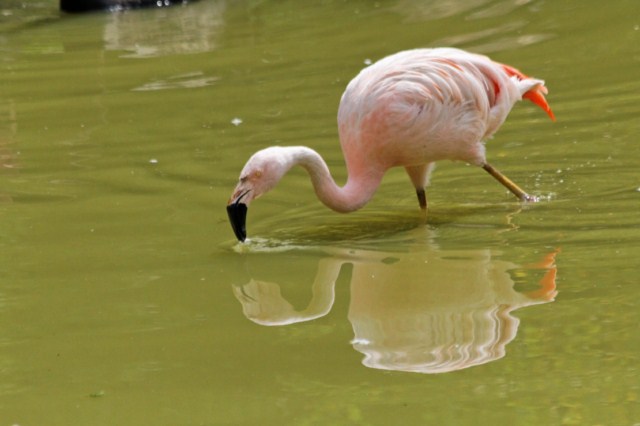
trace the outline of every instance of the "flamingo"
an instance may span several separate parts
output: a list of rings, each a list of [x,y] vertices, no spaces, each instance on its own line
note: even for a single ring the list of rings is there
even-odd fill
[[[347,183],[341,188],[334,180],[325,161],[315,150],[303,146],[269,147],[254,153],[242,169],[239,180],[227,204],[227,211],[235,235],[242,243],[246,238],[246,215],[249,204],[255,199],[272,189],[293,166],[300,165],[308,172],[317,197],[328,207],[338,212],[350,212],[360,209],[372,198],[387,170],[393,167],[404,167],[416,191],[420,209],[427,211],[426,188],[435,162],[441,160],[463,161],[481,167],[523,202],[536,202],[537,198],[527,193],[486,161],[484,141],[491,137],[503,123],[517,100],[526,99],[541,107],[554,122],[555,118],[544,96],[548,92],[543,80],[529,77],[514,67],[496,62],[485,56],[453,48],[424,48],[402,51],[388,56],[363,69],[347,86],[341,98],[337,116],[340,141],[348,173]]]

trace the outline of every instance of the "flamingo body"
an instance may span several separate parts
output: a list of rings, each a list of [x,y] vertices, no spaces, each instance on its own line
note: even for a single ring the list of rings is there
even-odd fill
[[[251,157],[241,172],[240,180],[229,201],[227,209],[236,236],[242,241],[246,236],[245,224],[246,208],[251,201],[274,187],[292,166],[300,165],[307,169],[318,197],[325,205],[339,212],[354,211],[367,203],[379,185],[385,172],[392,167],[404,166],[416,190],[421,208],[426,209],[426,198],[424,193],[434,162],[442,160],[464,161],[484,168],[523,201],[534,199],[486,162],[484,141],[491,137],[503,123],[514,104],[524,98],[530,99],[555,119],[544,97],[547,92],[544,81],[526,76],[515,68],[495,62],[487,57],[452,48],[408,50],[391,55],[362,70],[348,85],[341,99],[338,114],[338,125],[340,141],[348,172],[348,180],[344,187],[339,187],[332,178],[326,164],[316,152],[307,147],[272,147],[259,151]]]

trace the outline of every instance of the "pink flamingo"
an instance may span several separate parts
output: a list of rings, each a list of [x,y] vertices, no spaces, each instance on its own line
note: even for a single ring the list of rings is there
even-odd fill
[[[415,187],[420,207],[427,210],[425,191],[435,161],[448,159],[463,161],[483,168],[522,201],[538,201],[486,162],[484,141],[493,135],[503,123],[516,101],[526,98],[539,106],[555,121],[554,116],[544,97],[547,91],[543,80],[528,77],[513,67],[492,61],[488,57],[452,48],[434,48],[403,51],[384,58],[364,69],[350,82],[342,96],[338,112],[339,135],[348,173],[347,183],[342,188],[336,184],[324,160],[316,151],[304,146],[270,147],[256,152],[242,169],[239,181],[227,205],[228,215],[236,237],[243,242],[246,237],[246,212],[251,201],[273,188],[292,166],[299,165],[307,170],[318,198],[328,207],[339,212],[350,212],[359,209],[371,199],[387,170],[392,167],[403,166]]]

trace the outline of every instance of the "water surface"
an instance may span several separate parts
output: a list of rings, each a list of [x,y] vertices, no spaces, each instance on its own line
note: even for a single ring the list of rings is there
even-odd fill
[[[501,424],[632,425],[640,422],[638,271],[640,244],[639,116],[640,10],[636,1],[618,1],[605,8],[595,1],[410,1],[298,3],[202,0],[184,7],[121,13],[59,14],[56,1],[9,1],[0,6],[0,371],[0,419],[7,424],[31,425],[250,424],[463,424]],[[235,243],[224,208],[242,165],[253,152],[268,145],[309,145],[325,156],[338,182],[346,178],[335,122],[338,100],[346,84],[367,63],[404,48],[451,45],[485,54],[547,81],[556,124],[532,104],[520,103],[487,148],[489,161],[543,202],[522,206],[480,169],[457,163],[439,163],[428,192],[430,211],[425,223],[403,170],[390,171],[371,204],[349,216],[330,212],[317,201],[303,170],[292,171],[273,192],[251,205],[248,245]]]

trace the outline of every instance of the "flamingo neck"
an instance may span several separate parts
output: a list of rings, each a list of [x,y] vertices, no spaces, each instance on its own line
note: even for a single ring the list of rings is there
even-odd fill
[[[383,173],[360,173],[350,167],[347,182],[343,187],[338,186],[333,178],[325,161],[316,151],[306,147],[291,147],[293,155],[291,166],[299,165],[306,169],[310,176],[316,194],[320,201],[328,207],[338,212],[349,212],[357,210],[365,205],[372,197],[381,182]]]

